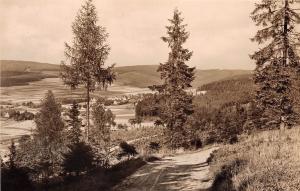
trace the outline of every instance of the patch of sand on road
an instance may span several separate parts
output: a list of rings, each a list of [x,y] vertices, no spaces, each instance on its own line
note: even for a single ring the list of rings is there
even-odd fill
[[[113,190],[118,191],[164,191],[168,190],[173,191],[184,191],[205,190],[211,186],[212,181],[208,177],[209,167],[206,161],[210,154],[212,152],[217,149],[216,147],[208,149],[195,152],[179,154],[174,156],[168,157],[163,158],[162,160],[150,163],[140,169],[134,174],[123,181],[120,185],[116,186]]]

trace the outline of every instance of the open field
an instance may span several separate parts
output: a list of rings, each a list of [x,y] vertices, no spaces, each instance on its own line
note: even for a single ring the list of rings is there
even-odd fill
[[[42,80],[34,82],[29,83],[29,85],[19,86],[4,87],[0,87],[1,93],[1,100],[2,104],[11,104],[19,110],[26,110],[35,113],[38,109],[28,108],[25,106],[20,106],[22,103],[30,101],[38,105],[48,90],[52,90],[58,100],[66,98],[82,98],[84,95],[84,89],[71,90],[67,87],[63,85],[62,81],[58,78],[47,78]],[[19,122],[12,120],[8,120],[1,117],[1,127],[0,148],[1,154],[7,150],[7,145],[10,144],[10,139],[20,137],[21,135],[30,134],[31,130],[35,128],[35,125],[33,121],[29,121]],[[114,85],[107,91],[96,91],[91,95],[96,96],[115,97],[132,94],[140,94],[149,92],[149,90],[145,88],[141,88],[125,86]],[[128,120],[135,117],[135,113],[133,105],[129,103],[130,104],[108,106],[116,117],[116,124],[126,124],[129,126]],[[144,126],[149,126],[153,124],[150,122],[146,122],[141,124]],[[82,113],[86,112],[84,108],[82,108]],[[63,105],[63,108],[67,108],[67,105]]]
[[[40,81],[30,83],[29,85],[20,86],[4,87],[0,87],[1,93],[1,101],[5,101],[13,103],[20,103],[26,101],[31,101],[37,103],[43,98],[45,94],[48,90],[52,90],[55,95],[57,99],[64,98],[79,98],[83,97],[85,93],[84,89],[80,88],[76,89],[77,90],[72,90],[63,84],[59,78],[47,78]],[[107,91],[96,91],[91,94],[97,96],[106,96],[108,97],[113,96],[117,96],[131,94],[136,94],[140,93],[149,92],[148,88],[139,88],[124,86],[112,85],[114,86],[109,87]]]

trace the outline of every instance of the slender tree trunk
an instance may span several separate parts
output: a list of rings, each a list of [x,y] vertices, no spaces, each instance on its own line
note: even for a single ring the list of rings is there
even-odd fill
[[[86,136],[87,141],[89,140],[89,136],[90,120],[90,86],[88,82],[87,87],[87,112],[86,110],[87,114],[87,121],[86,134],[87,138]]]
[[[288,0],[285,0],[285,10],[284,23],[283,40],[284,40],[283,61],[283,66],[286,67],[287,65],[288,59],[287,61],[288,47],[288,19],[289,19],[287,14],[287,10],[289,6]]]
[[[289,23],[288,19],[289,19],[287,14],[287,10],[289,6],[289,4],[288,0],[285,0],[285,8],[284,23],[283,40],[284,45],[283,50],[283,71],[286,72],[288,72],[284,70],[287,68],[288,60],[288,21]],[[281,115],[280,118],[280,130],[281,128],[285,129],[286,127],[286,121],[285,117]]]

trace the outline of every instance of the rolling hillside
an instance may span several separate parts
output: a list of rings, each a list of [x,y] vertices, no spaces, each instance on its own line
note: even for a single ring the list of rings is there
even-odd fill
[[[59,65],[52,64],[46,63],[35,62],[29,61],[24,61],[6,60],[0,60],[0,68],[1,72],[8,72],[6,71],[15,72],[23,72],[28,68],[30,68],[31,71],[57,71],[60,69]]]
[[[41,80],[45,78],[56,77],[58,73],[60,67],[57,65],[45,63],[34,62],[28,61],[24,61],[4,60],[0,60],[0,72],[1,76],[0,81],[0,86],[2,87],[6,87],[20,85],[26,85],[30,82],[37,81]]]
[[[158,84],[161,82],[160,78],[160,74],[156,71],[159,65],[141,65],[137,66],[133,66],[117,67],[116,71],[118,74],[117,83],[124,85],[140,87],[147,87],[154,84]],[[195,75],[196,77],[193,83],[193,87],[196,88],[208,83],[217,81],[242,75],[251,74],[251,70],[221,70],[215,69],[213,70],[196,70]]]
[[[253,80],[253,76],[250,74],[243,75],[239,75],[224,79],[217,81],[211,82],[203,85],[198,88],[199,91],[206,91],[206,95],[200,95],[195,97],[194,102],[198,107],[202,107],[217,108],[221,107],[227,104],[236,103],[240,103],[244,104],[247,103],[254,98],[255,92],[255,85]]]
[[[1,80],[1,86],[25,85],[29,82],[33,81],[40,80],[47,77],[57,77],[59,69],[60,69],[59,65],[44,63],[25,61],[0,60]],[[158,65],[139,65],[135,66],[128,66],[118,67],[114,70],[118,73],[116,83],[122,85],[138,87],[147,87],[154,84],[158,84],[161,82],[160,78],[160,74],[156,72]],[[204,84],[232,77],[252,73],[248,70],[219,70],[196,70],[196,77],[192,85],[196,88]]]

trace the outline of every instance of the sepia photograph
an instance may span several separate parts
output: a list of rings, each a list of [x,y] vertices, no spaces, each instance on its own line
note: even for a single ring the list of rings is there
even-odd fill
[[[0,0],[0,160],[1,164],[0,191],[300,191],[300,0]]]

